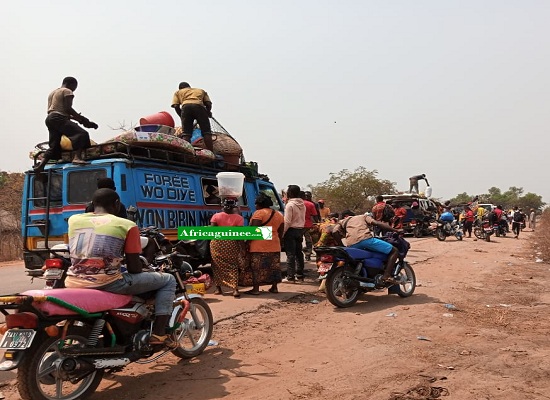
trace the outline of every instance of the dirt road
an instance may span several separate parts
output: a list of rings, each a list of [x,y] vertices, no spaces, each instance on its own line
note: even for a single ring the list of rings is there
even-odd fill
[[[105,377],[93,400],[166,399],[357,399],[390,400],[447,398],[452,399],[550,399],[550,347],[548,343],[550,296],[547,288],[550,281],[549,264],[537,262],[529,241],[531,233],[523,232],[521,238],[494,238],[490,243],[469,239],[459,242],[452,238],[440,243],[432,238],[415,242],[408,258],[413,265],[420,286],[411,298],[403,299],[383,291],[363,296],[358,304],[348,309],[335,309],[317,289],[313,273],[304,285],[280,285],[282,293],[240,298],[207,296],[217,321],[213,338],[218,342],[197,359],[188,361],[169,356],[148,365],[133,365],[122,372]],[[19,398],[12,382],[0,389],[7,400]],[[453,304],[453,309],[446,308],[444,304]]]

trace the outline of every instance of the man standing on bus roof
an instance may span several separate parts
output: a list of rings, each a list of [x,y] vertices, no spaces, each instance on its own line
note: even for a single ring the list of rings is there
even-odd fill
[[[416,175],[409,178],[410,184],[409,193],[413,193],[413,188],[418,195],[419,192],[418,181],[423,180],[425,181],[427,186],[429,186],[429,184],[425,174],[420,174],[422,175]]]
[[[50,159],[61,159],[61,138],[63,134],[70,139],[75,154],[72,163],[81,165],[87,163],[82,159],[84,150],[91,145],[88,132],[70,120],[75,120],[87,128],[97,129],[98,125],[74,110],[73,106],[74,92],[77,88],[78,84],[77,80],[73,77],[67,77],[63,79],[61,87],[51,92],[48,97],[47,117],[45,121],[49,131],[49,149],[44,153],[43,158],[39,164],[33,167],[34,172],[42,172]]]
[[[212,115],[212,103],[206,91],[198,88],[191,88],[188,82],[181,82],[179,85],[179,90],[174,93],[172,102],[172,106],[181,118],[182,123],[183,137],[184,140],[190,141],[193,131],[194,120],[196,120],[201,130],[205,145],[208,150],[213,151],[213,143],[210,123],[209,119]]]

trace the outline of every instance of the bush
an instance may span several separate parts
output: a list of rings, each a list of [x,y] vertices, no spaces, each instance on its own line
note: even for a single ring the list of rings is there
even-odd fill
[[[546,262],[550,262],[550,208],[546,208],[542,215],[540,219],[536,228],[537,234],[536,243],[537,241],[537,250],[541,252],[541,258]]]

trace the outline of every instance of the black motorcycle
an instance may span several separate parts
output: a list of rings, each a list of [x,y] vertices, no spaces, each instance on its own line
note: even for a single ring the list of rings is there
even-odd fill
[[[431,222],[436,220],[427,216],[419,216],[415,217],[409,221],[409,229],[412,233],[414,237],[419,238],[425,236],[431,236],[434,234],[434,230],[429,228],[431,228]]]
[[[155,257],[162,255],[169,254],[172,252],[173,247],[171,243],[159,229],[155,227],[149,227],[140,229],[140,237],[141,241],[142,253],[143,257],[147,260],[148,264],[152,264]]]

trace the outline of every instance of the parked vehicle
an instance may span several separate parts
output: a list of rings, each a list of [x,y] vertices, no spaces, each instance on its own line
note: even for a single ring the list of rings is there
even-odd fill
[[[154,263],[155,257],[171,253],[172,249],[172,244],[158,228],[154,227],[148,227],[140,229],[140,236],[142,252],[143,257],[147,260],[148,265]]]
[[[414,234],[414,229],[417,225],[418,217],[413,212],[411,208],[413,202],[417,202],[424,217],[430,219],[436,217],[437,211],[437,205],[430,199],[414,193],[410,194],[404,192],[403,194],[387,195],[382,196],[387,203],[398,202],[408,211],[402,222],[403,226],[403,232],[406,234]],[[414,219],[415,223],[411,224]]]
[[[428,217],[420,217],[418,218],[414,218],[409,221],[409,226],[412,231],[413,237],[419,238],[425,236],[430,236],[434,234],[434,230],[431,227],[431,223],[435,219]]]
[[[50,258],[46,259],[42,268],[34,271],[38,273],[31,277],[45,280],[45,285],[44,289],[55,289],[64,288],[66,284],[64,284],[68,269],[71,265],[71,261],[69,255],[69,251],[68,244],[57,244],[51,248]]]
[[[283,211],[283,203],[274,185],[267,176],[259,173],[256,163],[252,162],[229,166],[221,162],[196,162],[181,154],[170,150],[117,143],[93,146],[87,151],[89,164],[80,166],[64,161],[47,165],[43,173],[26,172],[22,203],[22,234],[24,241],[24,260],[27,274],[40,277],[45,260],[49,258],[53,245],[67,243],[67,220],[71,215],[83,212],[96,189],[98,178],[110,177],[114,180],[121,202],[127,206],[129,216],[134,216],[136,222],[140,228],[153,227],[170,242],[178,241],[177,228],[181,226],[209,226],[211,216],[220,210],[220,197],[214,196],[218,191],[217,173],[227,171],[239,171],[245,175],[243,192],[238,201],[240,211],[246,222],[255,210],[254,200],[260,191],[270,196],[274,202],[273,209]]]
[[[178,345],[174,349],[160,345],[150,346],[149,341],[154,319],[154,306],[149,299],[111,293],[93,289],[70,289],[30,290],[20,294],[0,297],[0,310],[5,316],[6,325],[0,347],[5,350],[0,369],[4,371],[17,369],[17,385],[21,398],[26,400],[81,399],[93,393],[99,384],[105,372],[115,372],[132,362],[151,363],[170,352],[181,358],[192,358],[202,353],[211,338],[213,327],[212,313],[208,305],[198,294],[187,294],[185,280],[201,272],[191,273],[191,267],[180,259],[185,256],[170,254],[156,258],[157,267],[164,272],[173,274],[177,281],[177,297],[168,328]]]
[[[478,204],[478,207],[484,207],[487,213],[493,211],[496,207],[496,205],[488,203],[481,203],[483,204]]]
[[[388,233],[385,239],[398,247],[400,254],[400,259],[392,269],[392,273],[395,283],[389,283],[382,280],[387,255],[369,251],[346,247],[316,247],[316,252],[320,257],[318,272],[326,274],[326,289],[327,299],[335,306],[345,308],[353,306],[358,300],[360,294],[374,290],[387,288],[389,293],[394,293],[402,297],[409,297],[414,293],[416,285],[415,273],[409,263],[404,260],[410,245],[396,234]]]
[[[436,230],[435,234],[438,240],[445,241],[447,237],[451,236],[455,236],[457,240],[463,240],[463,233],[458,222],[455,220],[451,222],[438,221]]]
[[[493,225],[486,219],[482,221],[480,221],[476,220],[476,224],[474,227],[473,231],[475,236],[479,239],[489,241],[491,236],[494,232],[493,229]]]

